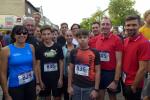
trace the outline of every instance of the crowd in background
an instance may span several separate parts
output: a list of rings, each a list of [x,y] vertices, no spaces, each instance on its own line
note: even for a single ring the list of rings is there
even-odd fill
[[[54,28],[48,25],[43,26],[39,25],[41,16],[39,13],[34,13],[32,17],[25,17],[23,20],[23,24],[14,26],[12,30],[8,31],[4,34],[0,33],[0,42],[1,48],[0,59],[1,70],[0,74],[1,84],[3,92],[3,99],[6,100],[51,100],[52,95],[54,100],[62,100],[62,96],[64,100],[105,100],[105,93],[107,90],[110,100],[117,100],[116,95],[122,91],[123,91],[123,95],[126,100],[150,100],[150,67],[149,63],[150,57],[150,10],[147,10],[144,15],[144,22],[143,26],[140,16],[136,15],[130,15],[125,19],[125,23],[123,26],[123,31],[119,33],[118,27],[112,26],[111,19],[107,17],[102,18],[101,22],[93,22],[91,25],[91,30],[85,30],[81,28],[79,24],[73,24],[70,29],[67,23],[65,22],[60,25],[60,27]]]

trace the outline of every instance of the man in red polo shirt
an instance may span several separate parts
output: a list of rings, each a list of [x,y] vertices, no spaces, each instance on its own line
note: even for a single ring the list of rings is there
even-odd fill
[[[125,21],[125,31],[127,32],[128,36],[129,37],[124,40],[123,57],[123,90],[124,96],[126,100],[141,100],[141,92],[143,84],[143,80],[145,72],[146,72],[146,68],[148,67],[148,63],[150,59],[150,44],[148,40],[141,34],[138,33],[138,31],[140,27],[140,18],[137,16],[128,16]]]
[[[92,48],[96,48],[96,44],[95,46],[99,33],[100,35],[100,23],[98,22],[93,22],[92,25],[92,32],[94,36],[93,36],[89,39],[89,43],[88,43],[91,49]]]
[[[110,31],[112,26],[110,19],[106,17],[104,17],[101,22],[101,33],[98,37],[98,39],[96,43],[96,48],[99,52],[100,56],[101,71],[100,88],[100,96],[99,100],[104,100],[105,95],[105,91],[106,89],[109,95],[110,100],[116,100],[116,93],[120,92],[119,84],[118,84],[121,72],[122,50],[123,45],[120,38],[116,35],[111,33]]]

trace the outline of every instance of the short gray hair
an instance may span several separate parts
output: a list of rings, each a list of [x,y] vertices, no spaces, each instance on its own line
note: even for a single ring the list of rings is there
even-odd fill
[[[30,17],[24,17],[23,20],[23,25],[25,25],[27,21],[32,21],[35,26],[35,22],[34,18]]]

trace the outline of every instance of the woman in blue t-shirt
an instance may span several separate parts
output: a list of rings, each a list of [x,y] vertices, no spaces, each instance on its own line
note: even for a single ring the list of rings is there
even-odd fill
[[[1,83],[5,100],[36,100],[36,88],[35,79],[38,84],[37,72],[37,68],[35,66],[35,54],[34,47],[30,44],[26,43],[27,35],[28,37],[28,32],[26,28],[24,26],[20,25],[16,25],[12,30],[12,35],[11,33],[13,43],[3,48],[2,47],[1,56]],[[37,85],[37,89],[40,89],[39,85],[38,87]]]

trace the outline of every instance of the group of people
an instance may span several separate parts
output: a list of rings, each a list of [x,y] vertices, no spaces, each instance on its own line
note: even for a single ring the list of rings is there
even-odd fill
[[[98,22],[93,22],[91,26],[92,30],[90,32],[81,28],[79,24],[73,24],[69,30],[67,23],[62,23],[59,30],[58,28],[54,29],[48,25],[40,26],[39,24],[41,16],[39,13],[34,13],[32,17],[25,17],[23,21],[23,25],[17,25],[13,27],[11,34],[11,44],[8,45],[2,48],[0,52],[0,71],[1,69],[0,75],[1,85],[3,92],[3,100],[51,100],[52,95],[54,100],[62,100],[62,96],[64,100],[105,100],[105,93],[107,90],[110,100],[117,100],[117,95],[122,90],[125,100],[150,100],[150,63],[149,65],[150,57],[150,10],[147,10],[144,15],[145,25],[141,27],[141,18],[137,15],[128,16],[125,20],[124,28],[126,35],[125,39],[120,38],[117,34],[115,34],[111,31],[112,27],[111,19],[107,17],[103,17],[100,23]]]

